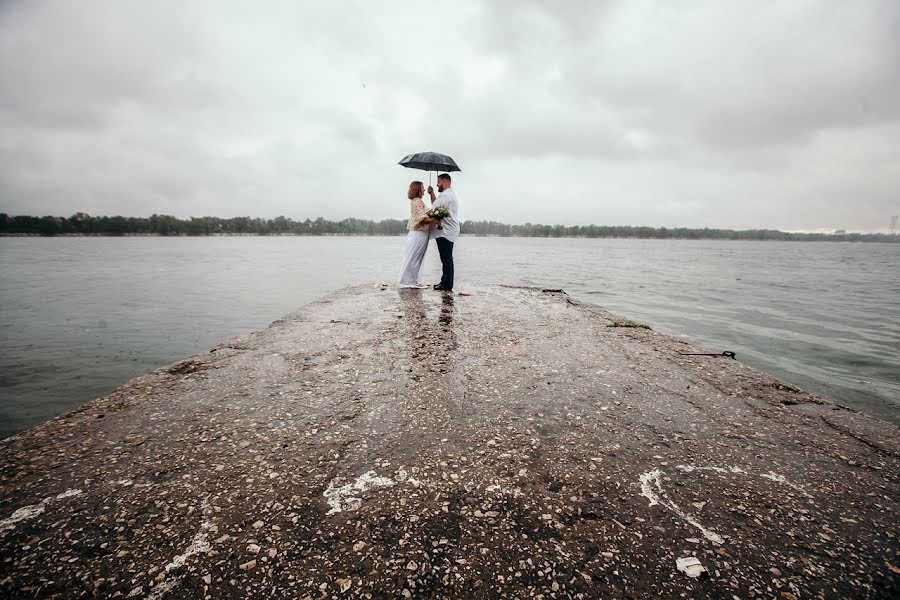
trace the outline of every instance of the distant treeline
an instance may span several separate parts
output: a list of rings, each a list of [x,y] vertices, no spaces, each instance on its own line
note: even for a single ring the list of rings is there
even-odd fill
[[[188,219],[179,219],[173,216],[155,214],[149,217],[93,216],[80,212],[68,218],[48,216],[10,216],[0,212],[0,235],[38,235],[42,236],[77,235],[121,236],[130,235],[191,236],[228,235],[400,235],[406,234],[406,220],[390,219],[376,221],[357,219],[334,221],[321,218],[297,221],[281,216],[271,219],[243,217],[228,218],[208,217],[192,217]],[[791,233],[774,230],[742,230],[588,225],[574,226],[530,224],[513,225],[490,221],[466,221],[461,224],[462,233],[487,236],[621,238],[765,240],[900,242],[900,235],[847,233]]]

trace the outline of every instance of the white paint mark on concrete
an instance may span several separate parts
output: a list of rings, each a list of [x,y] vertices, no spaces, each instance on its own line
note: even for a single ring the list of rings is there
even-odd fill
[[[641,492],[649,501],[649,506],[653,506],[659,504],[658,497],[653,489],[653,485],[655,482],[657,488],[662,488],[659,479],[662,472],[658,469],[641,474],[639,478],[641,486]]]
[[[55,499],[62,499],[79,495],[83,492],[79,489],[69,489],[57,495]]]
[[[721,544],[724,542],[723,538],[714,532],[703,527],[696,518],[682,510],[675,502],[669,499],[662,487],[661,482],[661,478],[662,472],[658,469],[640,474],[641,492],[650,502],[650,507],[659,504],[667,508],[687,522],[698,529],[708,540],[716,544]]]
[[[33,518],[44,512],[45,506],[43,502],[39,504],[22,507],[13,512],[11,516],[0,521],[0,530],[13,529],[16,523]]]
[[[34,518],[41,514],[46,510],[46,506],[54,501],[78,495],[83,492],[79,489],[69,489],[55,496],[50,496],[43,499],[40,503],[19,508],[8,517],[0,521],[0,531],[5,531],[14,529],[17,523]]]
[[[389,478],[378,476],[373,469],[358,477],[356,481],[335,488],[335,479],[331,482],[323,494],[331,509],[325,514],[329,515],[347,510],[354,511],[360,509],[362,500],[359,495],[370,489],[395,486],[395,482]]]
[[[782,475],[769,471],[770,472],[759,475],[762,477],[781,484],[786,485],[798,491],[805,493],[805,490],[800,486],[789,481]]]
[[[181,553],[172,558],[170,562],[164,566],[164,573],[169,573],[184,566],[190,557],[211,551],[210,535],[218,532],[218,527],[206,517],[198,531],[192,539],[188,547]],[[149,600],[158,600],[162,598],[180,584],[182,577],[176,576],[153,587],[151,593],[147,596]],[[202,501],[202,511],[204,515],[208,515],[210,507],[208,501]]]
[[[182,567],[190,557],[200,553],[208,552],[211,548],[209,540],[209,532],[216,533],[218,529],[216,526],[207,521],[202,524],[199,532],[195,535],[187,549],[182,553],[174,557],[165,567],[166,572]]]
[[[668,497],[661,484],[662,470],[656,469],[640,475],[641,494],[649,500],[651,506],[659,504],[666,507],[687,522],[700,530],[707,539],[718,544],[724,543],[721,536],[704,528],[693,516],[685,512]],[[675,469],[684,473],[703,472],[711,472],[726,475],[735,475],[752,476],[745,470],[736,466],[724,467],[712,466],[676,465]],[[805,493],[802,487],[789,481],[782,475],[769,471],[758,476],[784,485]],[[707,503],[694,503],[695,506],[702,506]]]
[[[735,466],[725,468],[721,467],[709,466],[681,465],[676,465],[676,469],[686,473],[690,473],[696,471],[702,471],[713,472],[721,474],[737,474],[749,476],[752,475],[742,468]],[[789,481],[785,476],[770,471],[766,473],[759,474],[760,477],[782,484],[804,493],[806,492],[802,487]]]
[[[734,466],[726,468],[713,466],[704,466],[700,467],[693,465],[676,465],[675,468],[683,472],[688,473],[696,471],[704,471],[713,472],[721,474],[748,474],[744,470],[738,467]]]

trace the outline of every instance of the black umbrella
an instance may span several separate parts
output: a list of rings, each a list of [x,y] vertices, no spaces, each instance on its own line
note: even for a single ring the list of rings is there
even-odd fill
[[[445,172],[462,171],[451,157],[441,154],[433,152],[422,152],[405,156],[398,164],[408,168],[430,171],[443,171]],[[429,185],[430,183],[430,174],[429,176]]]

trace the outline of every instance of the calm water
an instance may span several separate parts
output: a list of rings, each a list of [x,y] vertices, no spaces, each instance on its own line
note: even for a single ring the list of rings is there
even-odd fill
[[[204,350],[230,336],[262,328],[276,318],[338,287],[366,282],[393,281],[402,250],[403,238],[0,238],[0,436],[10,435],[106,393],[132,377]],[[479,283],[523,284],[567,289],[570,294],[715,351],[732,350],[743,361],[818,394],[899,423],[900,416],[900,244],[464,238],[457,245],[457,290]],[[428,268],[432,281],[439,277],[438,253],[429,251]]]

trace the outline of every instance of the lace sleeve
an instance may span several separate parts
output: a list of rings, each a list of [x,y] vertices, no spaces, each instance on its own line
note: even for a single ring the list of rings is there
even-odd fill
[[[421,223],[421,221],[427,217],[425,206],[423,201],[420,199],[414,202],[414,208],[412,218],[413,222],[417,225]]]

